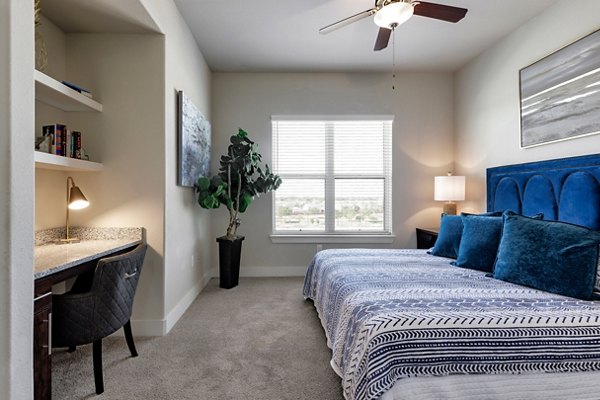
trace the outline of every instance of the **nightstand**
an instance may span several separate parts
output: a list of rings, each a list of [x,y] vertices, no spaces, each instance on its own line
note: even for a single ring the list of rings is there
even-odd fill
[[[435,228],[427,228],[429,229],[421,228],[416,228],[417,244],[417,249],[428,249],[434,246],[435,243],[438,236],[439,229]]]

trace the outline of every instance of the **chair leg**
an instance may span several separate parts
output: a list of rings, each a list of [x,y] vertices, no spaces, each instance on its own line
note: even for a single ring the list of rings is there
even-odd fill
[[[68,352],[71,353],[76,351],[76,346],[69,346],[68,348]]]
[[[96,391],[96,394],[102,394],[104,391],[103,379],[102,364],[102,339],[93,342],[93,359],[94,375]]]
[[[137,351],[135,347],[134,341],[132,333],[130,321],[128,320],[123,327],[126,340],[129,349],[132,356],[133,357],[137,357],[138,355]]]

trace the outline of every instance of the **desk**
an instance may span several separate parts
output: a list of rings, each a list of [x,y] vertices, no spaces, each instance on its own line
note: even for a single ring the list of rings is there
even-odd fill
[[[48,244],[36,245],[35,249],[34,286],[34,400],[51,399],[51,355],[52,341],[51,337],[52,327],[52,285],[89,271],[93,271],[99,259],[110,256],[121,254],[132,249],[143,241],[142,228],[120,229],[109,231],[114,228],[95,228],[93,234],[81,234],[82,241],[78,243],[66,244]],[[36,233],[36,244],[39,243]]]

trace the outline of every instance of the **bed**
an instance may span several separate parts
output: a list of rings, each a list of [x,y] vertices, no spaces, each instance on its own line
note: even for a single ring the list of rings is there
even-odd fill
[[[330,249],[316,254],[306,274],[303,296],[313,301],[332,351],[331,366],[341,378],[344,397],[348,400],[460,399],[600,399],[600,302],[561,295],[497,279],[487,272],[453,266],[450,258],[433,256],[422,250]],[[559,220],[600,230],[600,155],[587,156],[493,168],[487,170],[487,211],[512,210],[520,214],[544,213],[544,220]]]

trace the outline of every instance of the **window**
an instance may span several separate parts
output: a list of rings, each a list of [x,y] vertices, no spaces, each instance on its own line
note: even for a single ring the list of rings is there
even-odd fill
[[[273,235],[391,235],[391,137],[393,117],[387,116],[371,117],[272,117],[273,141],[273,167],[275,172],[281,176],[283,183],[274,193],[273,212]]]

